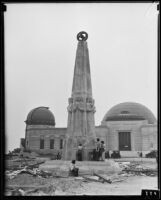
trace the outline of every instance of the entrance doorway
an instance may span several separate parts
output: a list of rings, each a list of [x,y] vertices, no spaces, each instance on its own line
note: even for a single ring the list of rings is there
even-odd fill
[[[127,151],[131,150],[131,133],[129,132],[119,132],[119,150],[122,151]]]

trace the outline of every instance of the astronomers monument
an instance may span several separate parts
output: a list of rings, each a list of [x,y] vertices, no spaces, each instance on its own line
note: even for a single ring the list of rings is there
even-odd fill
[[[78,43],[75,62],[74,76],[73,79],[72,94],[70,99],[69,97],[68,114],[68,121],[67,130],[64,147],[64,159],[69,160],[76,159],[76,154],[79,144],[82,144],[83,148],[83,160],[89,160],[89,154],[95,147],[95,142],[96,138],[95,131],[95,126],[94,115],[95,111],[94,100],[92,97],[92,89],[90,69],[89,56],[88,48],[87,44],[88,34],[85,32],[80,32],[77,36]]]

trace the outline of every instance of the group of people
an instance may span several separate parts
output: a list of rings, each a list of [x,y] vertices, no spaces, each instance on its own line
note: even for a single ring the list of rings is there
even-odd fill
[[[56,156],[56,160],[61,160],[62,154],[61,156],[61,152],[58,152]]]
[[[105,161],[105,159],[109,159],[111,156],[111,158],[114,157],[114,158],[116,157],[120,157],[118,152],[115,152],[111,153],[108,151],[106,151],[105,145],[104,141],[100,141],[100,140],[98,137],[96,140],[96,145],[94,150],[93,148],[92,156],[90,160],[97,161]],[[76,154],[76,160],[75,160],[72,160],[70,166],[70,171],[69,169],[70,175],[74,176],[78,176],[78,173],[79,169],[76,165],[76,161],[77,160],[80,161],[84,160],[83,159],[83,147],[81,143],[79,143],[78,148]],[[117,154],[119,155],[114,155]]]
[[[96,141],[96,146],[92,153],[92,157],[91,160],[100,161],[104,161],[105,159],[105,145],[104,141],[100,141],[100,140],[98,137]],[[78,145],[78,148],[76,157],[78,161],[82,161],[83,159],[83,147],[81,143]]]
[[[105,145],[104,141],[100,141],[99,137],[98,139],[97,137],[96,146],[97,147],[93,150],[93,154],[92,158],[93,156],[92,160],[97,161],[104,161],[105,159]]]

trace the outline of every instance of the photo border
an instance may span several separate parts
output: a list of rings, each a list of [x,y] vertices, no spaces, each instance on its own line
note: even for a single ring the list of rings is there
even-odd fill
[[[121,199],[119,198],[128,199],[142,199],[143,197],[152,197],[152,199],[158,199],[159,196],[160,198],[160,171],[159,166],[160,168],[160,6],[159,1],[67,1],[23,1],[5,0],[7,1],[2,1],[0,5],[0,18],[1,22],[0,29],[1,39],[0,37],[1,46],[0,44],[1,61],[0,76],[1,80],[0,97],[1,106],[0,111],[1,112],[0,119],[1,130],[0,137],[0,163],[1,165],[0,170],[1,178],[0,183],[1,195],[1,199],[6,198],[6,199],[10,197],[4,196],[5,186],[5,172],[4,174],[5,168],[5,137],[6,139],[5,132],[5,79],[5,52],[4,54],[5,47],[4,43],[5,39],[4,25],[4,13],[7,12],[7,4],[12,4],[39,3],[45,3],[43,4],[52,3],[100,3],[153,3],[158,3],[157,7],[158,13],[158,22],[157,33],[158,31],[157,39],[158,43],[157,48],[157,73],[158,71],[157,79],[158,103],[157,101],[158,115],[157,113],[158,121],[158,125],[157,123],[158,129],[158,188],[157,195],[156,197],[153,193],[152,196],[147,196],[151,195],[150,190],[148,194],[144,191],[142,192],[142,196],[135,195],[117,196],[102,195],[96,196],[65,196],[65,198],[80,198],[88,198],[86,197],[93,199],[94,197],[99,198],[99,197],[103,198],[114,199]],[[60,196],[52,196],[57,198],[62,197]],[[19,197],[15,197],[11,197],[16,199]]]

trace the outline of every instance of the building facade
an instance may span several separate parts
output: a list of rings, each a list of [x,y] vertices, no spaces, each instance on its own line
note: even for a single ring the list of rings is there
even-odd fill
[[[143,156],[148,152],[152,150],[157,150],[157,123],[156,119],[153,114],[149,109],[142,105],[137,103],[131,102],[127,102],[125,103],[121,103],[111,108],[105,115],[102,121],[100,126],[95,126],[95,130],[96,138],[100,138],[100,140],[105,142],[106,146],[106,150],[119,150],[122,157],[138,157],[138,152],[143,152]],[[52,112],[46,107],[39,107],[30,111],[25,122],[26,122],[26,130],[25,143],[26,149],[45,155],[56,154],[59,152],[63,153],[64,143],[67,132],[67,128],[55,128],[55,118]]]

